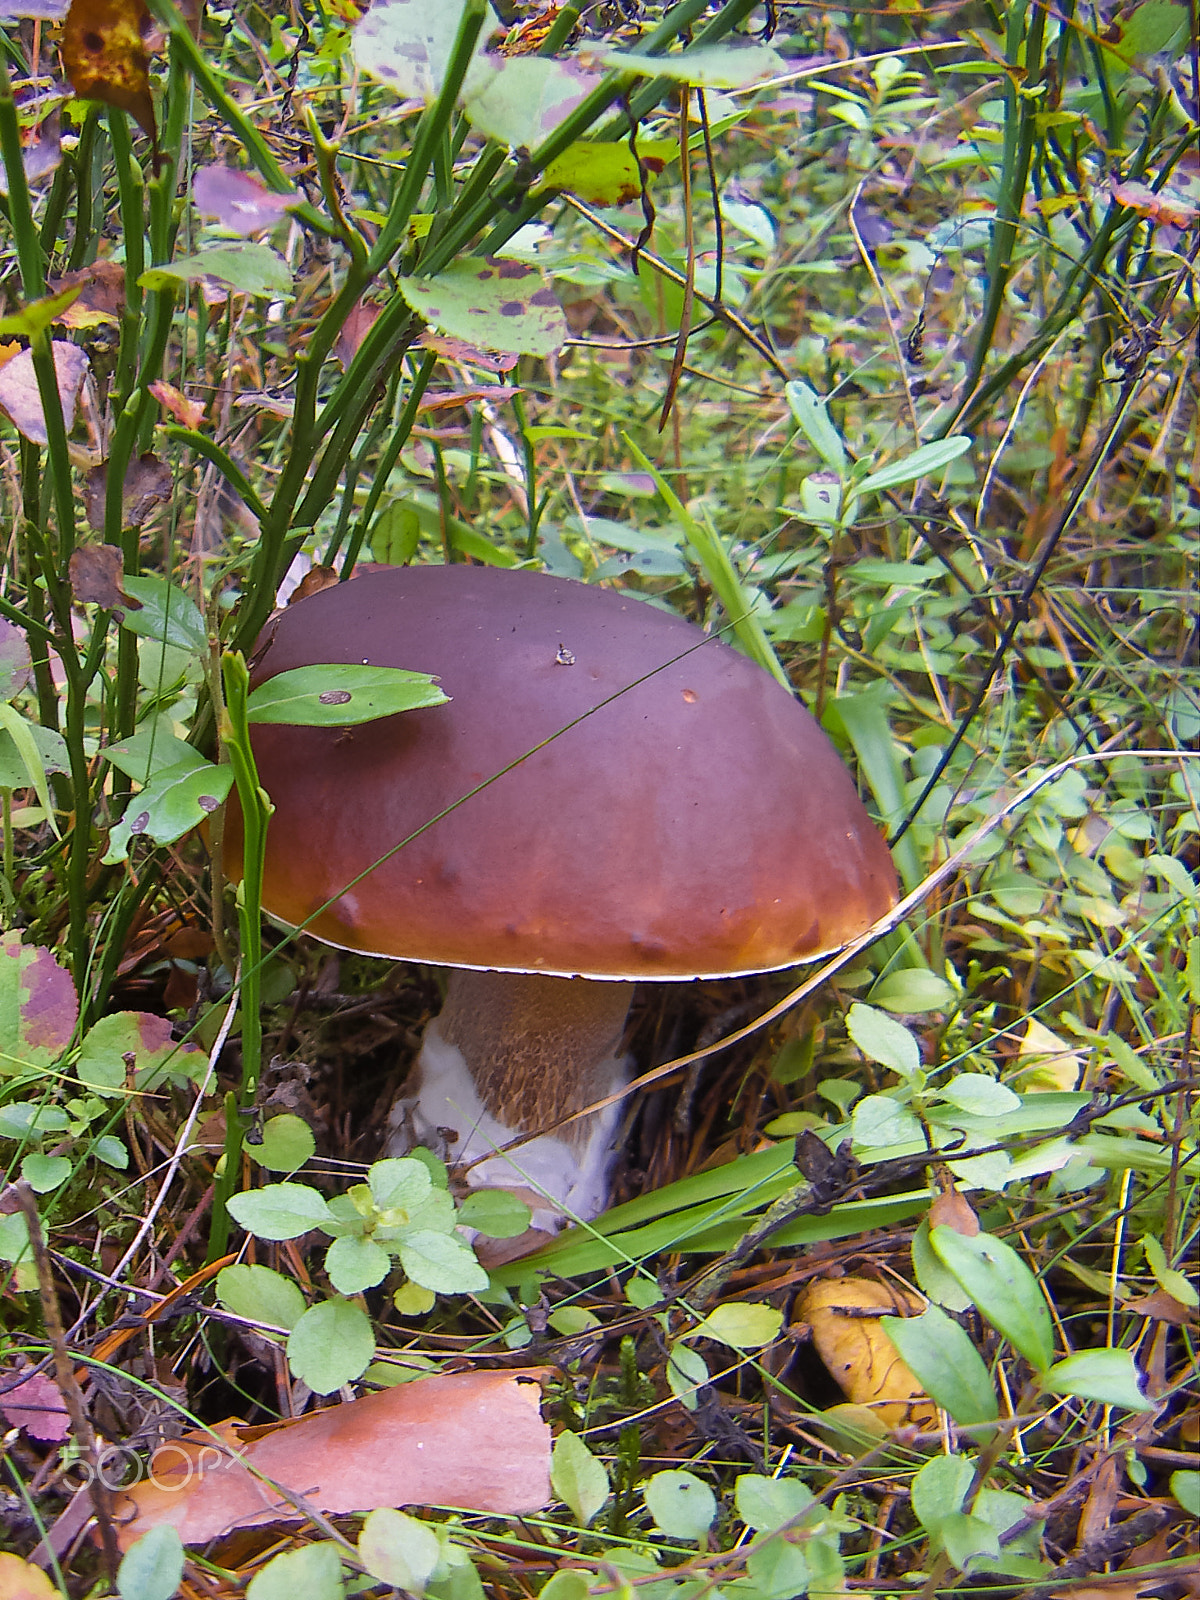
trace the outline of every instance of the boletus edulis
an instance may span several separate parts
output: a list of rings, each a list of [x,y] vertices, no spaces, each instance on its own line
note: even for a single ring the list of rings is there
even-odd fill
[[[625,1084],[631,1067],[621,1042],[634,983],[737,976],[790,967],[830,952],[865,930],[896,902],[894,865],[843,764],[811,714],[771,676],[732,647],[633,595],[526,571],[453,565],[374,570],[296,602],[271,621],[256,651],[254,682],[309,663],[369,663],[434,673],[450,703],[346,728],[256,725],[252,739],[260,778],[274,805],[268,836],[263,906],[274,918],[347,950],[450,967],[445,1006],[428,1027],[406,1098],[392,1113],[392,1152],[413,1136],[469,1170],[471,1184],[533,1188],[546,1197],[534,1221],[551,1230],[564,1213],[589,1218],[605,1207],[617,1107],[482,1161],[513,1138],[549,1127]],[[240,876],[241,826],[235,805],[225,831],[226,871]]]

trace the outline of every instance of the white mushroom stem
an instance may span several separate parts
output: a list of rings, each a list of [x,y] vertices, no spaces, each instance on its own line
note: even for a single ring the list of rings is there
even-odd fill
[[[620,1049],[633,987],[632,983],[452,969],[443,1010],[427,1029],[417,1061],[414,1096],[391,1114],[394,1127],[409,1121],[417,1139],[467,1171],[472,1187],[517,1187],[534,1190],[548,1202],[535,1213],[535,1226],[551,1229],[561,1224],[563,1213],[589,1219],[605,1208],[619,1105],[524,1143],[507,1158],[491,1153],[521,1135],[534,1134],[613,1092],[629,1079],[630,1062]],[[394,1151],[406,1141],[399,1131],[388,1146]]]

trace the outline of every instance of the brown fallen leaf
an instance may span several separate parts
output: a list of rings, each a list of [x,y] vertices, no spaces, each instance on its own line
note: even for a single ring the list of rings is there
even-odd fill
[[[168,465],[150,451],[128,464],[122,494],[122,528],[140,528],[155,507],[170,498],[171,474]],[[107,463],[101,463],[86,474],[83,490],[85,511],[89,525],[97,533],[105,528],[105,508],[107,489]]]
[[[849,1277],[813,1281],[796,1302],[796,1314],[811,1326],[813,1342],[826,1367],[852,1403],[864,1406],[891,1428],[905,1425],[936,1426],[937,1410],[880,1326],[879,1318],[920,1312],[922,1301],[914,1294],[867,1279]]]
[[[1196,1308],[1186,1306],[1165,1290],[1159,1289],[1147,1296],[1126,1300],[1121,1307],[1122,1311],[1147,1317],[1154,1320],[1180,1326],[1197,1319]]]
[[[931,1205],[928,1218],[930,1229],[944,1225],[965,1236],[971,1237],[981,1232],[978,1216],[963,1194],[954,1186],[951,1179],[950,1186],[941,1190]]]
[[[154,33],[154,23],[141,0],[72,0],[65,23],[62,41],[62,57],[66,75],[76,96],[99,101],[130,114],[151,140],[156,141],[156,129],[150,85],[147,43]]]
[[[74,599],[80,604],[93,603],[105,609],[141,609],[141,603],[124,594],[121,588],[123,572],[123,555],[119,547],[108,545],[77,546],[69,560],[69,579]]]
[[[69,288],[77,288],[79,292],[72,302],[54,319],[57,324],[71,328],[90,328],[102,325],[117,326],[125,304],[125,269],[122,263],[101,260],[79,270],[48,281],[48,292],[56,295]]]
[[[49,443],[45,421],[30,349],[21,349],[0,367],[0,407],[22,434],[32,442],[42,445]],[[87,355],[78,345],[64,341],[53,340],[51,344],[65,428],[69,432],[73,428],[78,397],[88,365]]]
[[[237,1528],[298,1519],[302,1514],[263,1479],[269,1479],[327,1515],[419,1504],[456,1506],[479,1512],[516,1515],[537,1511],[549,1502],[550,1429],[539,1413],[541,1369],[446,1374],[417,1380],[263,1430],[228,1421],[217,1429],[222,1445],[205,1432],[161,1445],[151,1458],[150,1477],[115,1501],[122,1550],[154,1526],[174,1526],[185,1543],[203,1543]]]

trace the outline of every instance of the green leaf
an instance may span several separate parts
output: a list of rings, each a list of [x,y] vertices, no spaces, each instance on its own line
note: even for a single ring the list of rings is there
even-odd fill
[[[794,1520],[816,1503],[812,1492],[796,1478],[774,1478],[751,1474],[741,1474],[735,1482],[735,1499],[738,1515],[745,1524],[756,1532],[768,1532]]]
[[[316,1142],[312,1130],[304,1120],[294,1114],[285,1113],[269,1118],[263,1126],[261,1143],[256,1145],[248,1143],[244,1146],[251,1157],[268,1170],[291,1173],[302,1167],[315,1154]]]
[[[22,1159],[21,1176],[36,1193],[47,1193],[58,1187],[71,1176],[72,1162],[66,1157],[29,1153]]]
[[[955,992],[946,980],[926,968],[901,968],[887,974],[872,987],[870,994],[871,1001],[889,1010],[903,1014],[916,1014],[945,1010],[954,1002]]]
[[[707,1337],[739,1350],[757,1349],[770,1343],[779,1334],[784,1315],[780,1309],[768,1305],[740,1302],[718,1305],[696,1328],[688,1331],[687,1338]]]
[[[929,1241],[929,1222],[926,1216],[921,1221],[914,1235],[911,1250],[913,1268],[918,1286],[929,1300],[952,1312],[966,1311],[972,1304],[970,1297],[935,1254]]]
[[[121,1600],[172,1600],[178,1589],[183,1576],[184,1550],[180,1535],[172,1525],[160,1524],[151,1528],[128,1549],[120,1562],[116,1583]]]
[[[190,764],[198,769],[210,765],[201,753],[171,732],[166,717],[152,719],[151,723],[126,739],[103,748],[100,753],[108,762],[143,786],[167,768]]]
[[[247,241],[216,246],[188,257],[157,265],[143,272],[138,279],[140,287],[151,290],[173,289],[179,285],[214,279],[232,291],[260,298],[290,298],[292,291],[292,274],[286,260],[266,244]],[[122,585],[131,593],[128,582]]]
[[[586,1527],[607,1501],[610,1488],[607,1470],[577,1435],[569,1430],[563,1430],[555,1441],[551,1461],[551,1484],[554,1491],[570,1509],[581,1526]]]
[[[1020,1097],[1005,1085],[984,1074],[961,1073],[937,1090],[938,1097],[965,1111],[982,1116],[1003,1115],[1018,1108],[1021,1104]]]
[[[488,1274],[479,1263],[469,1245],[460,1236],[421,1230],[403,1237],[398,1246],[400,1260],[404,1270],[415,1283],[438,1293],[474,1293],[488,1287]]]
[[[18,1074],[51,1067],[71,1042],[78,1013],[78,1004],[72,979],[45,947],[22,944],[19,932],[11,931],[0,934],[0,1074]]]
[[[422,1595],[441,1558],[441,1547],[434,1529],[415,1518],[392,1508],[380,1508],[371,1512],[364,1522],[358,1541],[359,1556],[366,1570],[380,1582],[416,1595]]]
[[[718,88],[740,88],[785,72],[784,60],[770,47],[764,44],[742,43],[695,47],[673,55],[651,55],[634,52],[612,51],[603,57],[603,64],[610,69],[653,78],[661,76],[697,87]]]
[[[304,1296],[296,1284],[276,1271],[262,1265],[234,1264],[221,1270],[216,1279],[216,1293],[222,1305],[235,1314],[257,1322],[291,1331],[306,1310]]]
[[[1139,1372],[1130,1351],[1121,1347],[1078,1352],[1053,1365],[1043,1376],[1043,1385],[1052,1393],[1070,1395],[1136,1411],[1154,1410],[1154,1402],[1144,1397],[1139,1384]]]
[[[919,448],[907,456],[875,472],[858,482],[857,489],[860,494],[895,487],[936,472],[962,455],[971,448],[972,440],[965,435],[951,435],[944,439]]]
[[[574,60],[525,55],[490,59],[497,63],[491,74],[476,77],[464,101],[467,116],[478,131],[513,148],[537,149],[601,80],[598,74],[587,72]]]
[[[434,327],[489,350],[545,356],[558,352],[568,336],[568,324],[556,297],[536,268],[514,261],[469,256],[454,263],[443,272],[431,278],[401,277],[398,288],[412,309]]]
[[[252,1578],[246,1592],[248,1600],[325,1600],[344,1600],[341,1557],[338,1547],[330,1542],[320,1542],[284,1552],[274,1558]]]
[[[433,101],[441,90],[463,15],[464,0],[440,0],[433,6],[426,0],[375,0],[366,15],[355,25],[353,41],[355,58],[360,70],[378,79],[402,100]],[[473,50],[475,58],[483,54],[488,39],[498,25],[490,5],[485,10],[484,23]],[[464,88],[469,94],[472,82],[470,75]]]
[[[922,1466],[911,1483],[911,1509],[927,1533],[936,1534],[948,1518],[961,1512],[964,1500],[974,1480],[975,1464],[964,1455],[936,1455]]]
[[[27,721],[26,725],[32,740],[34,761],[39,775],[45,775],[69,771],[69,751],[64,737],[54,730]],[[0,788],[18,789],[27,786],[38,787],[28,765],[30,752],[19,747],[6,726],[0,733]],[[47,809],[49,793],[44,798],[38,790],[38,798],[49,818],[52,813]]]
[[[297,1237],[315,1228],[323,1228],[333,1220],[328,1204],[318,1191],[307,1185],[284,1182],[235,1195],[228,1202],[229,1211],[239,1225],[256,1238],[272,1241],[283,1241]]]
[[[140,609],[126,611],[122,617],[122,626],[135,634],[163,642],[193,654],[206,650],[207,638],[204,620],[195,603],[185,591],[156,574],[122,578],[122,588],[131,598],[140,602]]]
[[[367,1172],[368,1185],[374,1205],[382,1212],[402,1211],[411,1214],[427,1201],[433,1189],[433,1179],[428,1165],[415,1156],[403,1157],[389,1157],[374,1163]]]
[[[854,1145],[865,1150],[909,1145],[915,1142],[919,1146],[925,1143],[922,1127],[910,1111],[888,1095],[867,1095],[858,1101],[852,1113],[851,1128]]]
[[[126,1170],[129,1164],[129,1153],[123,1142],[114,1135],[101,1135],[95,1142],[92,1148],[95,1155],[98,1159],[119,1170]]]
[[[826,465],[843,480],[846,473],[847,459],[840,434],[829,416],[826,403],[804,382],[797,380],[785,384],[785,394],[795,422]]]
[[[590,1591],[589,1574],[576,1569],[561,1569],[553,1574],[539,1592],[538,1600],[589,1600]]]
[[[374,1357],[374,1338],[370,1320],[362,1308],[345,1299],[334,1299],[317,1304],[305,1311],[290,1334],[287,1343],[287,1355],[293,1373],[316,1393],[329,1395],[361,1375]]]
[[[82,291],[82,286],[77,285],[27,303],[16,311],[0,318],[0,338],[14,337],[31,339],[37,334],[50,327],[73,303]],[[9,16],[16,16],[16,12],[9,11]]]
[[[1169,1294],[1183,1305],[1193,1307],[1200,1305],[1200,1296],[1195,1287],[1185,1275],[1169,1265],[1162,1245],[1157,1237],[1147,1234],[1142,1240],[1147,1262],[1158,1284]]]
[[[419,547],[421,531],[421,519],[411,505],[394,501],[380,512],[371,527],[368,540],[374,559],[378,562],[398,566],[408,565]]]
[[[334,1288],[341,1294],[348,1296],[357,1295],[381,1283],[391,1269],[391,1258],[387,1251],[370,1239],[357,1236],[344,1236],[334,1240],[325,1256],[325,1269]]]
[[[917,1039],[910,1030],[873,1006],[855,1002],[846,1014],[846,1027],[850,1037],[867,1058],[888,1067],[906,1079],[913,1077],[921,1068],[920,1048]]]
[[[999,1416],[995,1388],[981,1355],[963,1328],[937,1306],[930,1306],[915,1318],[882,1318],[880,1325],[926,1393],[962,1427],[993,1421]]]
[[[804,1549],[779,1536],[755,1544],[747,1558],[747,1573],[755,1591],[765,1600],[791,1600],[808,1592],[811,1575]]]
[[[47,749],[57,758],[59,746],[66,753],[65,741],[51,730],[37,728],[6,702],[0,700],[0,736],[5,741],[0,747],[0,762],[11,752],[7,765],[9,771],[0,773],[0,779],[16,775],[16,782],[1,784],[5,788],[32,787],[57,838],[58,831],[47,781],[47,768],[43,753]],[[60,765],[49,770],[64,771],[68,768]]]
[[[1200,1471],[1181,1469],[1172,1474],[1170,1480],[1171,1493],[1183,1510],[1192,1516],[1200,1518]]]
[[[1043,1375],[1053,1360],[1053,1330],[1049,1311],[1037,1278],[1014,1249],[986,1232],[969,1238],[945,1226],[932,1229],[929,1240],[937,1256],[962,1286],[984,1317]]]
[[[961,1512],[944,1519],[938,1530],[939,1540],[951,1562],[961,1571],[967,1571],[974,1559],[982,1556],[997,1557],[1000,1553],[999,1538],[994,1528],[983,1518]]]
[[[693,1411],[697,1409],[699,1403],[697,1389],[709,1382],[709,1372],[703,1356],[683,1343],[676,1343],[670,1350],[667,1366],[667,1379],[672,1392],[686,1408]]]
[[[172,843],[198,826],[220,807],[233,783],[233,768],[206,762],[198,766],[190,759],[161,771],[129,801],[121,821],[111,830],[104,864],[114,864],[125,860],[133,836],[146,836],[158,844]]]
[[[531,1221],[530,1207],[508,1191],[500,1189],[481,1189],[470,1192],[459,1207],[458,1220],[463,1226],[470,1226],[489,1238],[506,1238],[517,1237],[529,1228]]]
[[[686,1471],[669,1470],[654,1474],[646,1483],[643,1491],[646,1506],[657,1528],[668,1536],[690,1540],[699,1540],[705,1536],[716,1517],[717,1503],[712,1490],[696,1476]]]
[[[378,666],[319,664],[285,671],[259,685],[247,698],[247,720],[251,723],[321,726],[354,725],[414,709],[447,703],[448,698],[428,674]]]
[[[573,1304],[565,1304],[557,1307],[549,1315],[548,1324],[556,1332],[565,1337],[572,1337],[592,1331],[602,1326],[596,1314],[585,1307]]]

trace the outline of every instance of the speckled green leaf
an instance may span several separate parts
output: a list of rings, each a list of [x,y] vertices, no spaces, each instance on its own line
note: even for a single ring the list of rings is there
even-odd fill
[[[513,147],[537,148],[601,80],[597,75],[584,71],[575,61],[532,56],[521,56],[504,59],[494,72],[480,79],[466,99],[466,110],[472,124],[479,131]]]
[[[463,0],[439,0],[435,5],[426,0],[377,0],[354,29],[354,53],[359,69],[386,84],[400,98],[429,102],[439,93],[465,8]],[[479,58],[490,33],[497,28],[497,18],[488,5],[474,53]]]
[[[401,278],[399,287],[410,307],[434,327],[488,349],[543,356],[555,353],[568,337],[566,318],[554,295],[535,268],[513,261],[475,257],[463,259],[433,278]]]

